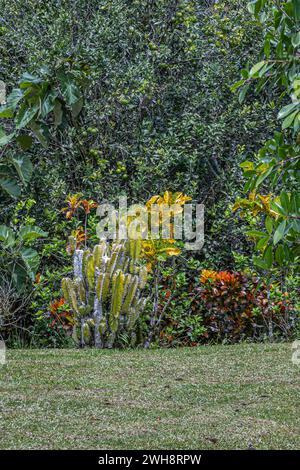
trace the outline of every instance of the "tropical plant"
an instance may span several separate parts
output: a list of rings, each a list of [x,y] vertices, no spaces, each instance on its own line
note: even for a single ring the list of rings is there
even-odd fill
[[[171,299],[171,297],[161,311],[160,308],[160,295],[161,269],[160,264],[165,262],[168,258],[180,255],[181,251],[180,243],[175,238],[175,220],[178,216],[182,218],[184,204],[192,199],[192,198],[180,192],[173,193],[169,191],[165,191],[163,195],[156,195],[151,197],[146,204],[146,210],[148,215],[147,234],[147,239],[142,241],[142,255],[147,261],[147,267],[148,271],[152,272],[153,282],[153,302],[149,320],[149,329],[147,337],[144,344],[145,348],[149,347],[154,337],[159,331],[166,309]],[[165,235],[164,230],[166,230],[167,236]]]
[[[149,223],[147,229],[147,240],[142,240],[142,252],[148,263],[149,271],[159,262],[165,261],[170,257],[177,256],[181,253],[181,249],[175,238],[175,230],[174,226],[178,215],[182,220],[183,207],[185,203],[193,199],[180,192],[173,193],[166,190],[162,196],[158,195],[153,196],[146,202],[146,209],[149,215],[148,219]]]
[[[298,320],[297,313],[290,300],[287,292],[282,292],[276,283],[269,285],[257,277],[237,272],[203,270],[200,277],[200,281],[202,285],[199,289],[199,297],[202,304],[203,322],[207,329],[208,336],[220,340],[235,341],[247,338],[258,339],[267,335],[272,340],[276,335],[290,338],[293,334],[293,328]]]
[[[50,326],[52,328],[62,327],[64,330],[68,331],[73,328],[74,322],[74,318],[68,307],[64,298],[60,298],[50,304],[49,312]]]
[[[74,251],[74,279],[64,278],[62,282],[62,288],[64,297],[71,306],[77,325],[74,332],[82,348],[85,344],[94,345],[98,348],[113,347],[120,343],[120,337],[125,333],[131,334],[134,341],[134,327],[145,304],[145,299],[140,295],[146,283],[147,277],[146,267],[138,263],[141,252],[141,242],[132,240],[124,242],[115,241],[111,244],[105,241],[95,246],[92,252],[88,249]]]
[[[25,323],[28,319],[28,306],[31,298],[34,292],[34,283],[36,275],[40,262],[40,258],[38,252],[33,246],[39,238],[45,237],[49,235],[38,227],[29,225],[22,225],[17,232],[5,225],[0,225],[0,333],[7,340],[11,335],[25,339],[21,331],[26,330]]]
[[[7,278],[19,292],[24,290],[27,284],[34,281],[39,266],[40,260],[39,253],[31,246],[40,238],[47,237],[48,233],[36,226],[25,225],[20,227],[17,233],[11,228],[5,225],[0,225],[0,245],[1,249],[0,254],[0,263],[2,276]]]
[[[6,104],[0,106],[0,118],[9,119],[6,130],[0,126],[0,187],[12,196],[16,197],[21,194],[20,182],[25,186],[29,181],[33,172],[33,167],[29,156],[24,154],[32,145],[35,137],[43,147],[47,148],[50,136],[49,121],[53,126],[54,130],[72,122],[80,113],[83,105],[82,86],[84,82],[82,74],[79,79],[71,68],[67,61],[52,73],[46,66],[41,69],[39,75],[32,75],[26,71],[20,79],[18,88],[14,88],[7,98]],[[20,148],[17,155],[10,146],[15,139]]]
[[[68,196],[66,200],[67,206],[60,210],[65,214],[66,219],[72,219],[76,215],[78,210],[81,209],[84,214],[84,230],[81,226],[72,231],[67,248],[68,253],[72,255],[76,247],[78,249],[83,242],[85,247],[87,246],[88,232],[88,217],[92,209],[97,208],[98,204],[92,200],[82,199],[82,194],[74,194]]]
[[[231,88],[240,88],[239,101],[243,101],[252,84],[256,83],[256,90],[269,96],[272,106],[278,109],[278,120],[282,122],[281,131],[276,131],[273,138],[267,141],[263,147],[257,153],[254,161],[246,161],[241,164],[247,181],[245,187],[245,191],[249,191],[263,202],[263,198],[258,191],[268,191],[268,210],[260,211],[263,216],[259,229],[249,233],[257,242],[256,247],[262,255],[254,259],[258,266],[265,270],[271,269],[275,262],[282,270],[290,269],[298,265],[300,250],[299,240],[300,230],[300,195],[298,189],[300,178],[300,142],[299,138],[300,118],[300,0],[277,1],[269,0],[252,0],[247,7],[264,29],[264,41],[261,60],[249,70],[243,69],[242,74],[243,78]],[[246,200],[238,200],[235,208],[249,209],[253,212],[253,199],[251,204]]]

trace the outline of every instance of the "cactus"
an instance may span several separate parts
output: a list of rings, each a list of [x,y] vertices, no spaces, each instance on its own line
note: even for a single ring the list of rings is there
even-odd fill
[[[74,251],[74,279],[64,278],[62,282],[62,288],[65,299],[69,302],[77,319],[77,325],[75,330],[81,346],[94,344],[97,348],[111,347],[115,346],[119,333],[133,333],[137,320],[145,305],[145,299],[140,296],[147,281],[147,272],[146,267],[138,264],[141,254],[141,240],[135,240],[123,242],[118,241],[111,243],[104,241],[94,247],[93,251],[87,249]]]

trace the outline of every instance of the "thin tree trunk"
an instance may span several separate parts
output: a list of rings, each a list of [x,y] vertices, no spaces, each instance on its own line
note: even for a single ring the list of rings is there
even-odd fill
[[[156,319],[158,310],[159,292],[159,265],[157,265],[155,269],[154,276],[154,280],[155,290],[154,297],[153,306],[150,318],[150,324],[149,333],[147,338],[144,344],[144,348],[147,349],[149,348],[154,335],[154,332],[156,324]]]

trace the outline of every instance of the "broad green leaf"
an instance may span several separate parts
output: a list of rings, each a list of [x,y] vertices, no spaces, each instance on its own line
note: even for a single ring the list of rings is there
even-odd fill
[[[10,107],[7,105],[2,105],[4,106],[0,106],[0,118],[13,118],[14,116],[14,110]]]
[[[41,83],[42,81],[42,79],[38,77],[34,76],[29,73],[25,72],[21,78],[21,79],[19,82],[20,89],[21,88],[27,88],[33,85],[37,85]]]
[[[270,56],[271,47],[271,43],[270,38],[268,38],[265,40],[264,47],[264,53],[267,58],[271,57]]]
[[[264,270],[268,269],[267,268],[266,264],[263,258],[262,257],[254,256],[253,259],[254,264],[260,268]]]
[[[230,89],[232,92],[236,90],[236,89],[241,87],[245,82],[245,81],[246,80],[242,79],[232,85],[230,88]]]
[[[284,191],[283,190],[280,194],[280,199],[281,205],[287,214],[289,212],[290,208],[290,200],[288,194]]]
[[[257,250],[264,250],[268,243],[269,243],[270,237],[267,235],[263,236],[265,237],[261,237],[259,241],[257,242],[256,247]]]
[[[63,96],[66,101],[67,104],[71,106],[75,104],[81,97],[80,89],[78,88],[74,79],[72,75],[61,72],[59,75],[62,93]]]
[[[250,161],[246,161],[242,162],[239,166],[245,171],[250,171],[254,170],[254,162]]]
[[[4,247],[6,247],[13,246],[15,242],[15,238],[13,230],[5,225],[0,225],[0,242],[2,242]]]
[[[257,179],[255,183],[255,187],[258,188],[266,178],[270,175],[273,170],[273,168],[272,166],[268,168],[268,170],[261,174],[260,175]]]
[[[252,14],[254,15],[255,13],[255,8],[256,0],[252,0],[251,2],[248,2],[247,7],[248,11]]]
[[[269,216],[267,216],[266,219],[265,224],[267,231],[269,235],[272,233],[273,229],[273,219]]]
[[[24,95],[22,90],[18,88],[14,88],[8,96],[7,99],[7,105],[13,109],[14,110],[15,110],[18,104],[23,97]]]
[[[288,128],[292,126],[293,124],[294,119],[295,119],[299,112],[300,111],[296,110],[285,118],[282,124],[282,128],[283,130]]]
[[[19,135],[16,139],[20,146],[22,150],[26,151],[27,150],[32,146],[33,140],[31,136],[27,135]]]
[[[286,214],[285,210],[284,210],[278,202],[271,201],[270,206],[271,208],[276,214],[285,216]]]
[[[55,101],[58,95],[58,93],[54,90],[49,91],[46,96],[43,100],[41,106],[41,115],[43,118],[47,116],[54,108],[55,104]]]
[[[263,5],[263,4],[262,0],[253,0],[247,4],[248,11],[253,14],[257,16],[259,13]]]
[[[297,21],[300,21],[300,4],[299,0],[292,0],[292,3],[294,12],[294,16]]]
[[[3,146],[9,143],[13,138],[15,134],[16,133],[12,133],[7,135],[3,129],[1,127],[0,130],[0,146]]]
[[[293,228],[294,231],[299,233],[297,234],[300,234],[300,220],[294,219],[296,220],[293,220],[292,224],[291,224]]]
[[[15,156],[11,159],[22,182],[25,184],[28,183],[31,178],[33,171],[33,166],[29,157],[27,156]]]
[[[284,219],[284,221],[280,223],[280,224],[277,228],[275,232],[273,238],[273,242],[275,246],[284,236],[285,234],[286,225],[287,223]]]
[[[19,231],[19,238],[23,241],[32,241],[38,238],[44,237],[48,237],[48,233],[36,226],[23,226]]]
[[[278,264],[281,266],[284,264],[285,258],[284,254],[284,250],[282,246],[283,245],[279,245],[276,249],[275,256],[275,258]]]
[[[34,117],[37,113],[39,109],[39,107],[37,104],[31,107],[29,107],[27,103],[24,103],[20,108],[17,114],[15,120],[17,130],[18,129],[20,129],[26,126]]]
[[[247,85],[243,86],[239,94],[239,103],[242,104],[244,102],[245,98],[250,86],[250,84],[245,84]]]
[[[299,106],[299,103],[297,102],[295,103],[291,103],[288,105],[283,107],[279,112],[277,117],[278,119],[282,119],[284,118],[294,111],[297,106]]]
[[[283,245],[284,250],[285,258],[287,261],[292,261],[294,260],[294,256],[293,251],[289,248],[290,247],[286,244]]]
[[[73,118],[76,118],[80,113],[83,107],[83,98],[80,98],[78,101],[71,106],[71,110]]]
[[[250,76],[254,76],[255,74],[259,72],[266,63],[266,61],[264,60],[256,64],[251,68],[250,72]]]
[[[294,124],[293,128],[295,133],[299,130],[300,126],[300,113],[297,113],[299,114],[295,117]]]
[[[292,35],[292,44],[295,48],[299,46],[300,44],[300,32],[298,32]]]
[[[266,237],[266,233],[262,231],[255,230],[251,230],[246,232],[246,235],[250,237],[260,238],[262,237]]]
[[[272,247],[269,245],[266,249],[263,255],[263,258],[265,262],[267,269],[270,269],[272,265],[273,259]]]
[[[37,123],[34,121],[32,121],[29,126],[36,138],[37,138],[44,148],[47,148],[48,146],[48,141],[47,137],[44,132],[43,128]]]
[[[28,275],[27,268],[19,263],[20,264],[18,264],[13,263],[9,268],[10,274],[11,272],[11,277],[13,281],[15,287],[20,294],[26,288],[26,284],[28,279]]]
[[[21,192],[18,181],[16,179],[9,177],[1,177],[0,175],[0,187],[4,190],[11,196],[16,197],[20,196]]]
[[[20,250],[21,257],[26,267],[29,276],[32,281],[34,281],[35,277],[39,264],[40,260],[37,251],[31,248],[24,248]]]
[[[284,1],[282,7],[282,11],[286,13],[288,16],[288,17],[292,18],[294,13],[293,3],[290,1]]]

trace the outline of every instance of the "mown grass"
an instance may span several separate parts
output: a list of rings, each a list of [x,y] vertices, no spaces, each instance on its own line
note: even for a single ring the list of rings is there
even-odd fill
[[[300,369],[291,362],[291,348],[289,344],[245,345],[213,346],[187,349],[143,351],[49,350],[21,350],[8,352],[8,364],[0,367],[0,420],[0,449],[249,449],[299,449],[300,414],[299,409]]]

